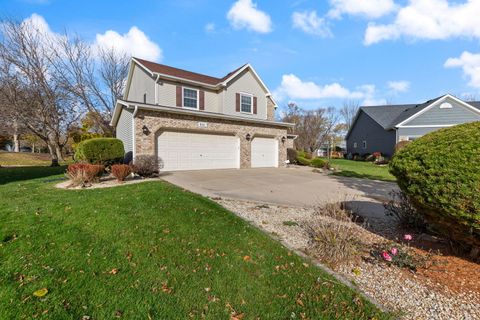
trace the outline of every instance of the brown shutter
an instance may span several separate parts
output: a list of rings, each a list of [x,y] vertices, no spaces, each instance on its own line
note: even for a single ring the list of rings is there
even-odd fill
[[[253,114],[257,114],[257,97],[253,97]]]
[[[236,112],[240,112],[240,94],[238,93],[236,93]]]
[[[205,93],[202,89],[200,92],[199,90],[199,110],[205,110]]]
[[[180,86],[176,86],[176,106],[178,107],[182,107],[182,87]]]

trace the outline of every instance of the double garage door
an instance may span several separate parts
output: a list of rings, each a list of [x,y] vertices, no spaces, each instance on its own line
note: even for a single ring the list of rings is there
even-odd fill
[[[228,135],[206,134],[183,132],[175,132],[165,131],[158,138],[158,156],[164,171],[191,170],[240,168],[240,142],[238,137]],[[278,166],[278,141],[270,138],[254,138],[251,145],[252,149],[252,167],[274,167]]]

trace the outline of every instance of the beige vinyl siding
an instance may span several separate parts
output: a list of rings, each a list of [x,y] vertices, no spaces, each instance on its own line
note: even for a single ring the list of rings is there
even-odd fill
[[[199,90],[203,90],[205,93],[205,111],[211,112],[215,112],[220,113],[219,106],[219,101],[220,95],[213,91],[207,90],[207,89],[168,81],[160,80],[157,85],[158,89],[158,104],[164,106],[176,106],[176,86],[179,85],[187,88]]]
[[[224,97],[223,113],[231,115],[239,115],[251,118],[262,119],[267,119],[267,106],[266,93],[251,71],[247,70],[231,81],[225,91],[223,91]],[[257,114],[251,114],[236,112],[236,93],[243,93],[241,92],[251,94],[257,97]]]
[[[144,103],[144,94],[146,94],[146,103],[154,104],[155,96],[155,89],[154,85],[155,79],[152,78],[147,72],[137,65],[135,65],[133,72],[132,78],[129,91],[127,96],[127,100],[132,101]]]
[[[126,109],[122,109],[116,128],[116,137],[122,141],[124,145],[125,153],[132,152],[133,150],[133,113]]]

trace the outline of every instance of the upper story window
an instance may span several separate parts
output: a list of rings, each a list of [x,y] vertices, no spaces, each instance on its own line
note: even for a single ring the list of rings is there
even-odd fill
[[[183,107],[188,108],[198,109],[198,90],[186,88],[183,88]]]
[[[248,94],[241,93],[240,95],[241,99],[240,100],[241,102],[240,111],[246,113],[252,113],[253,97],[252,95]]]

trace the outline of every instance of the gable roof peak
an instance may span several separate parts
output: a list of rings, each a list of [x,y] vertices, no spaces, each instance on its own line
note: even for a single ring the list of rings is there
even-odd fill
[[[132,60],[139,64],[151,72],[151,73],[164,75],[176,78],[198,82],[213,86],[216,86],[222,83],[240,70],[251,64],[245,64],[238,68],[230,72],[225,76],[220,78],[186,70],[146,60],[140,58],[132,57]]]

